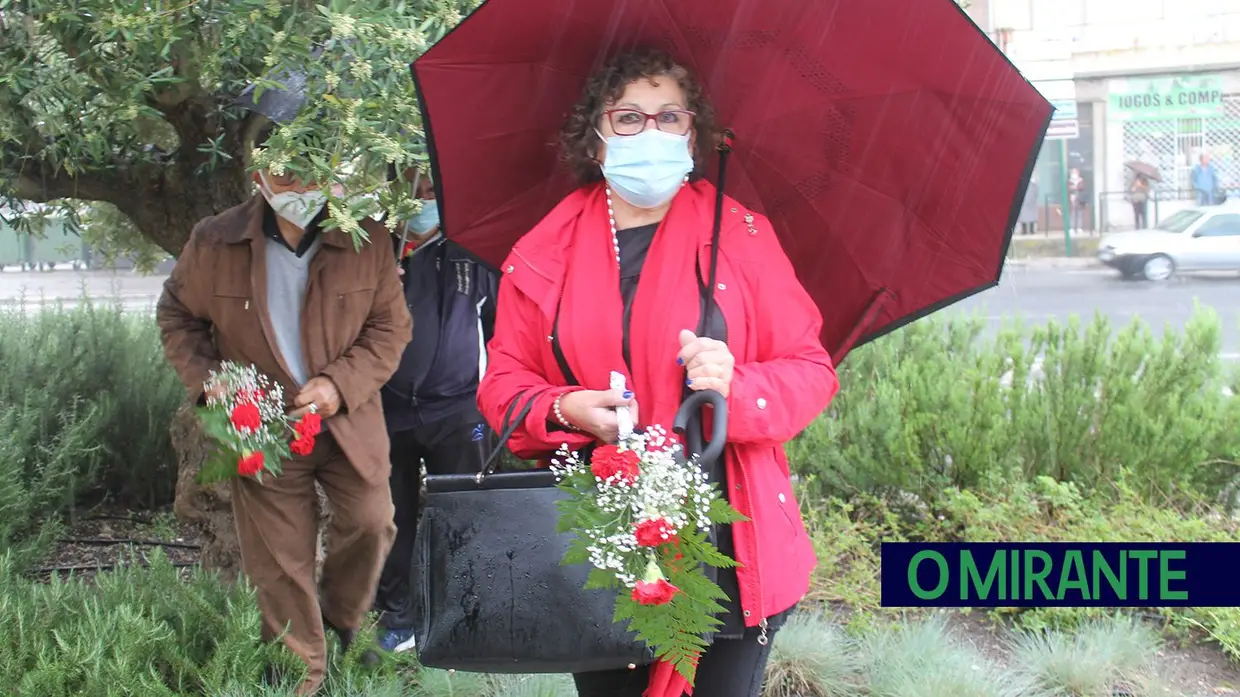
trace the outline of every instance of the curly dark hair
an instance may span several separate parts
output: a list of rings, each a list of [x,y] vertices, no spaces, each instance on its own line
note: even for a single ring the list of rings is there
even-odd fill
[[[694,128],[696,135],[694,150],[695,169],[692,178],[700,177],[704,156],[715,143],[715,111],[704,97],[701,84],[694,75],[665,52],[653,49],[641,49],[617,55],[601,67],[587,82],[580,98],[573,107],[560,132],[561,159],[582,183],[602,180],[602,174],[596,156],[600,142],[596,129],[606,108],[620,99],[628,85],[640,79],[656,80],[665,77],[674,79],[685,93],[687,109],[695,113]]]

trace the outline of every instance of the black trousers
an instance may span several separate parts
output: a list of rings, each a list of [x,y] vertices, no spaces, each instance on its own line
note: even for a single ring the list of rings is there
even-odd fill
[[[390,458],[392,469],[389,482],[395,510],[396,538],[381,574],[376,595],[375,610],[381,614],[380,623],[387,629],[412,629],[412,596],[411,581],[417,525],[420,517],[423,462],[429,474],[459,474],[476,473],[480,470],[493,445],[494,438],[477,409],[469,409],[457,415],[419,427],[391,434]]]
[[[764,645],[758,643],[759,632],[758,628],[748,628],[743,639],[716,639],[700,659],[693,692],[702,697],[760,697],[772,643],[778,630],[775,622],[768,630],[768,643]],[[648,685],[650,666],[631,669],[574,674],[578,697],[640,697]]]
[[[1147,215],[1148,205],[1147,201],[1133,202],[1134,218],[1134,225],[1135,229],[1140,230],[1145,229],[1148,225],[1148,219]]]

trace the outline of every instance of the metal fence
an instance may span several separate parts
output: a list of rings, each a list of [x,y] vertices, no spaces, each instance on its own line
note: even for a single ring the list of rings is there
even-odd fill
[[[1104,232],[1127,230],[1134,229],[1135,212],[1132,203],[1127,200],[1127,192],[1103,192],[1098,195],[1097,203],[1099,228]],[[1196,192],[1191,189],[1153,189],[1145,208],[1149,226],[1155,226],[1160,221],[1179,211],[1198,205]],[[1240,185],[1224,188],[1227,200],[1240,200]]]
[[[1125,160],[1138,160],[1155,166],[1162,175],[1162,181],[1155,183],[1154,191],[1171,194],[1191,188],[1191,172],[1203,151],[1212,154],[1221,179],[1225,182],[1240,182],[1240,95],[1231,95],[1224,99],[1224,112],[1222,116],[1141,121],[1128,121],[1123,124],[1123,146]]]

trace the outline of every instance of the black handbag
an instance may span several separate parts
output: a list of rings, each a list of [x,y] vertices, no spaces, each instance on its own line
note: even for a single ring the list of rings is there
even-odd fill
[[[497,447],[477,475],[427,475],[426,501],[416,540],[413,580],[414,616],[419,662],[428,667],[490,673],[571,673],[618,669],[653,662],[653,653],[622,625],[614,622],[615,591],[583,589],[591,568],[587,565],[560,565],[572,538],[557,532],[557,502],[565,498],[550,470],[495,472],[503,445],[528,414],[534,398],[529,399],[513,419],[513,412],[523,395],[508,410]]]

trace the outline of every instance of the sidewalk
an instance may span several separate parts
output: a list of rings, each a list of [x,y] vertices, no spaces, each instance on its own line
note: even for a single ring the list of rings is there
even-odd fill
[[[1048,269],[1066,269],[1099,270],[1108,268],[1092,257],[1037,257],[1013,258],[1009,257],[1004,265],[1009,268]]]

